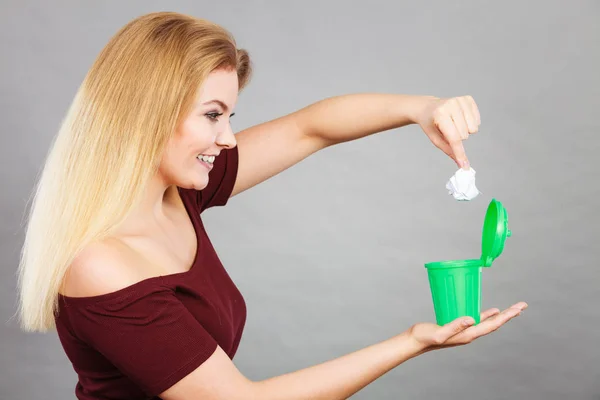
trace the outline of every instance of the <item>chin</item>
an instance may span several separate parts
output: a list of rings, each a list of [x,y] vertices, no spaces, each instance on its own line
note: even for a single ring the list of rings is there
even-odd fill
[[[201,190],[205,188],[208,184],[209,180],[209,175],[203,171],[199,171],[195,169],[186,169],[175,172],[175,171],[168,175],[170,179],[166,179],[170,184],[184,189],[190,189]]]
[[[182,185],[179,185],[180,187],[188,189],[202,190],[203,189],[208,185],[208,180],[209,182],[208,176],[202,177],[200,177],[196,176],[186,180],[186,184]]]

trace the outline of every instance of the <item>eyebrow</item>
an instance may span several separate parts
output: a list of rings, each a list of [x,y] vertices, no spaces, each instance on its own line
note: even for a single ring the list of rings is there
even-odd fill
[[[226,113],[229,109],[229,108],[225,103],[220,100],[216,99],[214,99],[209,101],[208,101],[201,104],[202,105],[217,104],[223,108]]]

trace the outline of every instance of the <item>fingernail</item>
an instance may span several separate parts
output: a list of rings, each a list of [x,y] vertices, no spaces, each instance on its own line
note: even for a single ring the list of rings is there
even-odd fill
[[[467,170],[470,168],[470,164],[468,160],[458,160],[458,164],[460,168]]]
[[[474,320],[471,318],[465,318],[462,322],[462,323],[464,326],[468,326],[472,324],[473,322],[474,324]]]

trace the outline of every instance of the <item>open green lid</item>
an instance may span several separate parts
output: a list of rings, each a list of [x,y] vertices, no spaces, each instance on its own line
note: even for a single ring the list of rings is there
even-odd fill
[[[485,218],[482,235],[482,253],[481,258],[482,266],[486,267],[490,267],[492,263],[503,251],[506,238],[511,236],[511,232],[508,228],[508,219],[506,210],[498,200],[492,199],[488,207]]]

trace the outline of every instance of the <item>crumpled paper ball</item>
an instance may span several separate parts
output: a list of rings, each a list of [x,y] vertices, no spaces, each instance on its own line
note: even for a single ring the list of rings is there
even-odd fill
[[[446,185],[450,195],[452,195],[456,200],[463,201],[469,201],[477,197],[480,193],[475,184],[475,178],[476,172],[473,168],[469,168],[469,170],[465,170],[461,168],[449,179]]]

